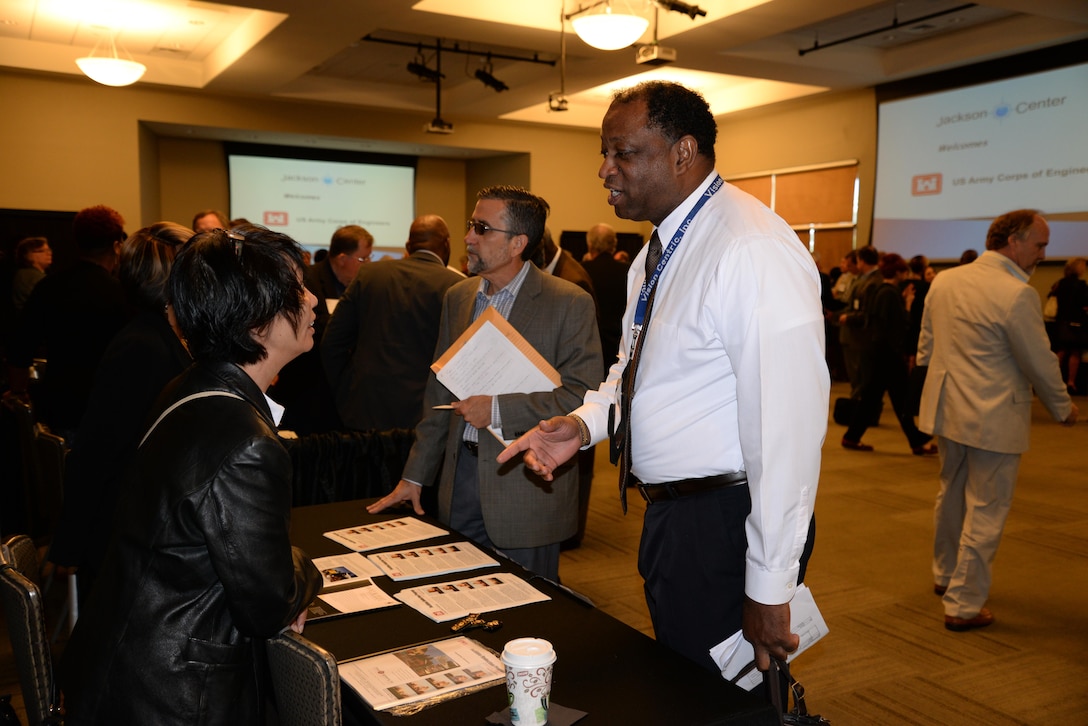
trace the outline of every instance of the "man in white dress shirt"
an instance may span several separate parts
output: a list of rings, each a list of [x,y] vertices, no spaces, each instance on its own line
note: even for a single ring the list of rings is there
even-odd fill
[[[652,222],[664,253],[649,277],[657,285],[648,317],[640,306],[648,244],[632,263],[620,356],[605,380],[571,415],[549,419],[512,444],[498,459],[505,462],[524,450],[524,465],[545,477],[578,450],[610,436],[610,411],[617,415],[622,372],[631,357],[634,320],[646,319],[631,410],[630,472],[648,503],[638,563],[657,639],[705,667],[717,670],[708,650],[741,629],[755,648],[757,667],[766,671],[772,657],[783,660],[799,643],[789,629],[789,604],[804,573],[826,425],[830,382],[825,359],[819,273],[809,253],[786,223],[749,195],[721,181],[714,169],[715,122],[703,97],[675,83],[648,82],[617,94],[603,121],[601,178],[618,217]]]

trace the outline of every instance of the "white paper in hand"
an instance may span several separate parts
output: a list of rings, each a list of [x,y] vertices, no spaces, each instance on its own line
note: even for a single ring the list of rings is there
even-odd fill
[[[787,657],[788,663],[828,633],[828,628],[814,601],[812,594],[805,584],[797,587],[797,592],[790,603],[791,625],[791,632],[798,635],[800,639],[799,647]],[[739,631],[709,650],[710,655],[721,670],[723,678],[731,680],[754,660],[754,648],[743,636],[743,632]],[[763,683],[763,675],[760,671],[753,669],[737,681],[737,685],[749,691]]]

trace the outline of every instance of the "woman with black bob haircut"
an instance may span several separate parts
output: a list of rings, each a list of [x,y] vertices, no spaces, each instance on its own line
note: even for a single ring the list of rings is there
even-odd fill
[[[195,236],[176,257],[168,286],[178,325],[196,362],[162,391],[131,468],[119,506],[115,534],[99,580],[69,642],[60,668],[69,724],[263,724],[263,698],[269,693],[253,653],[287,625],[301,633],[307,607],[320,588],[321,576],[307,555],[290,545],[291,462],[275,431],[282,409],[263,394],[282,366],[312,346],[315,298],[302,285],[302,251],[291,238],[253,225],[231,231],[215,230]]]

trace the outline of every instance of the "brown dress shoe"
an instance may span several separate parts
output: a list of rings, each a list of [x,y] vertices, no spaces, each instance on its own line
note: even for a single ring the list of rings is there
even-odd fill
[[[962,618],[945,615],[945,628],[952,631],[960,632],[988,626],[994,622],[994,615],[985,607],[980,610],[978,614],[971,618]]]
[[[841,442],[842,447],[851,450],[857,451],[870,452],[874,450],[872,446],[867,444],[843,438]]]
[[[918,456],[933,456],[939,454],[938,447],[934,444],[912,447],[912,454]]]

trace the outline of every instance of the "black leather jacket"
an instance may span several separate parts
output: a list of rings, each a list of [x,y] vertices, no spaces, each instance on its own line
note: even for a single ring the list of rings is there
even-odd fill
[[[101,575],[63,656],[60,675],[70,724],[256,724],[260,699],[253,651],[289,624],[317,593],[322,577],[306,555],[288,543],[292,468],[260,389],[235,365],[197,363],[166,387],[157,410],[198,391],[223,391],[238,397],[210,396],[186,402],[166,415],[140,448],[118,510],[115,535]]]

